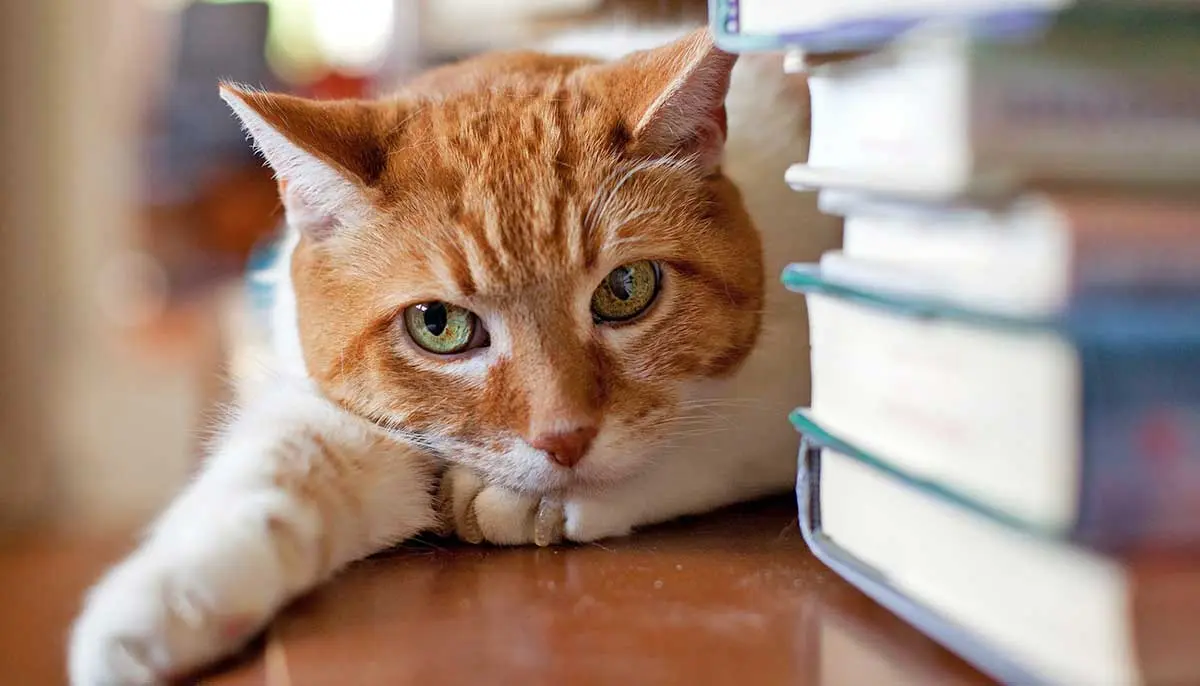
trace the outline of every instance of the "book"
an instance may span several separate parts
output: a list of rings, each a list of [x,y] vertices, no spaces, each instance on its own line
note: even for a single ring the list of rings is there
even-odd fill
[[[869,596],[996,679],[1011,684],[1180,684],[1200,681],[1200,657],[1194,638],[1200,634],[1200,567],[1193,558],[1144,552],[1125,557],[1111,557],[1011,528],[926,492],[920,484],[903,481],[804,435],[797,489],[802,534],[817,557]]]
[[[1023,36],[1044,26],[1052,12],[1070,5],[1072,0],[830,0],[798,2],[794,0],[710,0],[710,25],[718,45],[727,51],[740,52],[798,47],[815,52],[870,49],[890,41],[923,22],[932,19],[957,19],[968,23],[975,33],[997,37]]]
[[[1149,298],[1113,295],[1078,300],[1070,309],[1044,319],[1008,317],[882,290],[871,290],[831,278],[818,266],[792,265],[783,276],[787,287],[807,294],[812,372],[811,418],[804,428],[833,436],[904,475],[927,482],[1005,523],[1109,551],[1143,545],[1178,547],[1200,543],[1200,299],[1192,292]]]
[[[806,160],[787,169],[786,181],[798,191],[818,191],[821,210],[845,217],[843,249],[783,271],[785,286],[806,296],[810,326],[811,404],[790,416],[803,438],[797,492],[803,536],[819,558],[874,599],[998,680],[1021,684],[1200,683],[1200,368],[1200,70],[1200,9],[1173,2],[1093,2],[1025,9],[1025,24],[1008,32],[1000,3],[839,3],[718,3],[718,42],[736,51],[788,47],[787,71],[806,74],[811,94],[811,141]]]
[[[1186,188],[1200,181],[1200,73],[1191,66],[1200,62],[1200,12],[1180,12],[1174,25],[1155,24],[1144,34],[1085,18],[1056,24],[1036,40],[1022,43],[981,42],[953,26],[927,26],[879,51],[853,59],[831,62],[809,70],[812,111],[812,135],[808,160],[787,170],[786,181],[798,190],[837,189],[942,201],[963,196],[1001,197],[1029,187],[1063,182]]]
[[[955,301],[967,306],[1019,316],[1046,317],[1069,306],[1074,298],[1097,292],[1152,292],[1192,288],[1200,294],[1200,200],[1179,196],[1099,192],[1079,189],[1027,194],[998,206],[906,204],[861,198],[834,206],[826,201],[823,210],[845,213],[842,251],[821,260],[826,272],[847,279]]]

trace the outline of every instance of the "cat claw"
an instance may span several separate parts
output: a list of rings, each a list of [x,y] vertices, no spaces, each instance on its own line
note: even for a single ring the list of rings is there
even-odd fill
[[[464,514],[461,520],[458,524],[458,535],[463,541],[473,544],[478,544],[484,542],[484,536],[478,521],[478,516],[475,502],[473,499],[468,505]]]
[[[435,499],[435,506],[437,517],[437,523],[431,531],[435,535],[442,537],[450,537],[456,533],[456,519],[454,510],[453,481],[447,472],[440,480],[438,492]]]
[[[533,539],[535,544],[540,547],[545,547],[563,542],[565,518],[563,506],[560,500],[543,497],[539,502],[534,521],[534,534]]]

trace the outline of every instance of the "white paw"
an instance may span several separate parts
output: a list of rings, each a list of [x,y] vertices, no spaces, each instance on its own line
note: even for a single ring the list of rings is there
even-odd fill
[[[627,535],[633,527],[617,512],[607,512],[599,502],[585,499],[560,501],[552,498],[525,495],[500,486],[488,485],[470,469],[451,466],[443,476],[439,498],[443,533],[457,535],[461,540],[471,543],[485,542],[502,545],[520,545],[532,543],[542,546],[558,543],[565,539],[574,542],[588,542],[604,538]]]
[[[521,545],[531,543],[544,546],[562,541],[563,519],[561,503],[551,499],[521,494],[503,487],[487,485],[472,470],[452,465],[443,475],[439,495],[439,511],[443,533],[456,535],[461,540],[471,543],[486,542],[501,545]]]
[[[564,505],[564,534],[567,539],[576,542],[590,542],[604,539],[628,536],[633,531],[634,523],[628,512],[618,505],[594,498],[582,496],[568,499]]]
[[[272,582],[255,569],[247,578],[241,565],[206,564],[202,558],[147,549],[139,551],[111,571],[88,595],[83,612],[72,629],[68,660],[70,680],[74,686],[97,686],[113,684],[156,684],[183,676],[239,649],[261,628],[274,609],[277,595],[271,592]],[[251,566],[258,560],[246,560]]]

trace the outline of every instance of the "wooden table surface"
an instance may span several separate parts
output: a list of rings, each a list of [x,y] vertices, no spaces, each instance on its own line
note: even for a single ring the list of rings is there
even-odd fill
[[[791,684],[983,684],[984,677],[841,581],[808,552],[796,527],[794,502],[780,498],[644,531],[629,539],[575,547],[503,549],[419,541],[355,565],[330,584],[293,604],[246,654],[202,680],[218,686],[313,686],[327,684]],[[0,684],[63,684],[62,656],[66,627],[87,584],[130,545],[128,541],[74,541],[42,537],[0,551]]]

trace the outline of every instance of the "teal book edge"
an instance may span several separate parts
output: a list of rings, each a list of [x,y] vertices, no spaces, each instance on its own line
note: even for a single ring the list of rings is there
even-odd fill
[[[1046,537],[1059,537],[1070,533],[1030,522],[993,507],[943,484],[908,473],[880,457],[861,449],[831,433],[814,420],[808,410],[799,407],[790,413],[789,420],[796,430],[813,444],[828,448],[886,474],[916,489],[1013,528]]]
[[[739,0],[709,0],[708,5],[709,28],[718,47],[728,52],[738,53],[782,50],[789,47],[789,42],[785,37],[770,35],[747,35],[739,32]]]
[[[924,319],[939,318],[986,328],[1013,331],[1040,332],[1061,329],[1061,322],[1054,318],[1034,318],[995,313],[969,308],[951,301],[903,293],[866,288],[851,282],[827,277],[819,264],[790,264],[782,272],[782,283],[790,290],[804,294],[814,293],[838,298],[876,309],[886,310],[898,316]]]
[[[806,434],[802,439],[796,490],[799,512],[799,523],[804,540],[817,558],[836,573],[875,601],[974,666],[1002,683],[1037,686],[1046,682],[974,633],[913,599],[893,586],[884,575],[839,546],[824,534],[821,525],[821,497],[820,482],[822,445]]]
[[[1077,294],[1063,311],[1047,316],[1021,316],[978,309],[947,299],[867,287],[826,275],[819,264],[796,263],[786,266],[781,275],[782,284],[792,292],[831,296],[896,316],[919,319],[937,319],[1007,333],[1052,333],[1063,337],[1080,346],[1115,346],[1200,352],[1200,289],[1147,290],[1143,292],[1124,290],[1107,292],[1099,288]]]

